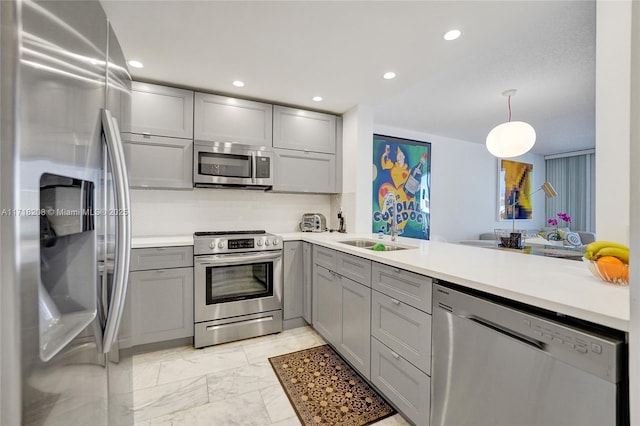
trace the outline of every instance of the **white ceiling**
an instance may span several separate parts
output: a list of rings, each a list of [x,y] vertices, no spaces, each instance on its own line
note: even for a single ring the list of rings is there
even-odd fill
[[[314,1],[101,1],[128,58],[143,61],[144,69],[130,68],[135,79],[159,82],[237,96],[333,112],[341,114],[361,103],[373,106],[376,123],[480,143],[492,127],[507,120],[507,101],[500,93],[508,89],[519,89],[511,101],[514,120],[528,121],[537,131],[538,139],[532,151],[543,155],[595,147],[595,1]],[[441,36],[452,27],[463,31],[461,39],[445,42]],[[397,72],[394,80],[381,79],[385,71]],[[232,87],[231,82],[240,79],[247,84],[242,88]],[[310,98],[320,94],[325,100],[317,104]]]

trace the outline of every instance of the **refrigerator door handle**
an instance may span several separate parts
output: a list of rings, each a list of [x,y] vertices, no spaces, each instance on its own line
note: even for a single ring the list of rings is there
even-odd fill
[[[115,258],[113,275],[114,279],[113,289],[108,309],[103,340],[103,353],[109,353],[117,338],[120,321],[124,310],[124,306],[127,289],[130,257],[131,238],[130,199],[129,185],[122,142],[116,120],[107,109],[102,109],[101,113],[103,129],[107,147],[107,151],[111,159],[115,192],[115,212],[117,227]]]

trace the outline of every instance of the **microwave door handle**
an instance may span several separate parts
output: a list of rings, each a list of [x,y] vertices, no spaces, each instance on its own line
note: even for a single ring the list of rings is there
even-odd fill
[[[267,261],[281,259],[281,253],[277,254],[263,255],[262,254],[256,255],[245,255],[237,256],[239,255],[225,256],[209,256],[202,258],[196,258],[196,262],[198,266],[220,266],[257,263]]]
[[[103,353],[108,353],[111,349],[116,340],[121,317],[124,310],[124,304],[127,290],[131,243],[130,192],[122,142],[116,120],[107,109],[102,109],[102,122],[108,153],[110,157],[113,170],[114,189],[117,227],[115,257],[113,274],[114,278],[112,295],[108,308],[103,340]]]
[[[251,152],[251,179],[253,184],[257,183],[256,182],[257,167],[256,160],[257,160],[255,152]]]

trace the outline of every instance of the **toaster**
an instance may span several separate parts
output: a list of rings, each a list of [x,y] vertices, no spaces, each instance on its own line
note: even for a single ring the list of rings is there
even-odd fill
[[[302,215],[302,219],[299,225],[300,230],[304,232],[322,232],[326,231],[326,219],[324,215],[319,213],[305,213]]]

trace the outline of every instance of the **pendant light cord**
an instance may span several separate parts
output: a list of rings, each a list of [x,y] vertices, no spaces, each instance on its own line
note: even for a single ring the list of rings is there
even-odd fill
[[[510,102],[511,96],[508,96],[508,112],[509,110],[508,118],[508,122],[511,122],[511,107]]]

